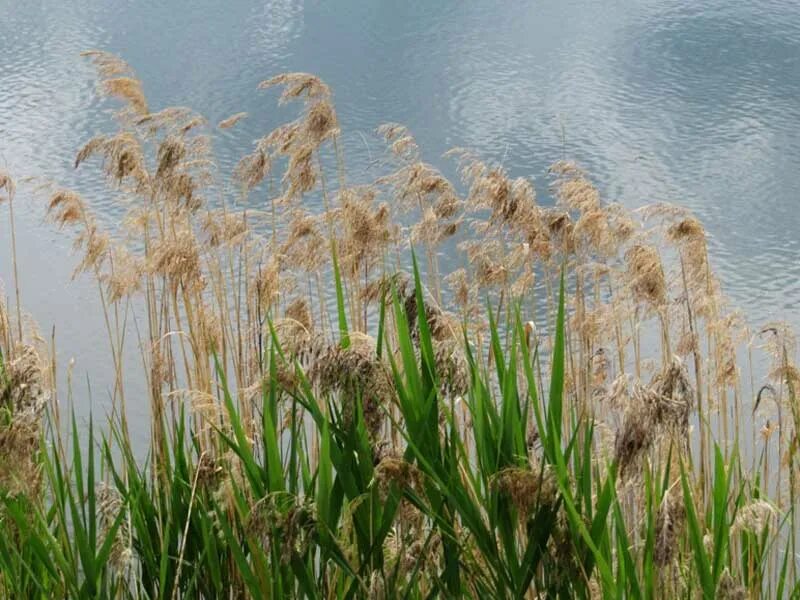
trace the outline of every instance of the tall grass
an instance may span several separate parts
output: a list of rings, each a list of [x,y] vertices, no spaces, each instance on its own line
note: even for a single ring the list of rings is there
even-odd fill
[[[331,91],[318,77],[294,72],[267,80],[260,88],[281,87],[280,102],[300,102],[300,117],[258,139],[227,182],[213,160],[210,125],[187,108],[151,111],[139,81],[123,60],[93,51],[102,93],[121,101],[118,132],[88,140],[74,163],[82,172],[94,161],[128,215],[115,229],[93,214],[90,200],[54,184],[46,191],[49,220],[74,235],[79,257],[76,275],[96,280],[114,377],[108,426],[80,425],[58,402],[53,352],[20,313],[0,306],[0,596],[14,598],[270,598],[274,597],[771,598],[797,595],[795,455],[800,414],[795,395],[794,337],[785,325],[770,324],[754,334],[727,305],[709,261],[704,229],[686,210],[659,204],[634,213],[604,200],[583,171],[564,161],[551,168],[553,207],[537,204],[533,185],[462,150],[453,150],[463,181],[453,183],[426,162],[407,129],[391,123],[377,130],[387,144],[386,175],[368,184],[350,183]],[[143,450],[132,442],[127,405],[149,402],[150,442]],[[773,364],[759,392],[750,374],[755,353]],[[127,391],[131,375],[141,374],[147,399]],[[217,126],[240,131],[248,116],[239,112]],[[12,207],[13,180],[4,173],[0,188]],[[140,365],[125,361],[132,343],[139,349]]]

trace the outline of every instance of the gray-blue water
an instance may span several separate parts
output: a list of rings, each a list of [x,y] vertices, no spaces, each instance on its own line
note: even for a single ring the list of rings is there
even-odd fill
[[[416,1],[173,0],[169,2],[109,0],[0,0],[0,162],[18,177],[41,176],[81,190],[107,220],[119,217],[113,198],[101,185],[70,168],[77,147],[110,122],[109,105],[96,99],[94,69],[77,55],[84,49],[99,48],[121,54],[138,71],[152,108],[189,104],[214,122],[242,110],[252,117],[215,142],[222,172],[228,172],[254,139],[291,115],[275,108],[275,96],[256,91],[257,82],[283,71],[315,72],[333,87],[350,169],[368,175],[374,128],[385,121],[399,121],[412,128],[428,161],[443,166],[442,153],[453,146],[468,146],[490,160],[503,161],[513,176],[530,176],[543,192],[545,167],[565,154],[587,168],[607,199],[635,207],[656,201],[674,201],[695,210],[710,231],[713,261],[721,273],[725,291],[756,325],[774,317],[800,324],[800,2],[747,0],[606,2],[582,1]],[[23,304],[48,334],[55,324],[61,365],[74,356],[76,388],[89,376],[95,401],[106,400],[113,380],[95,286],[88,280],[71,281],[70,240],[42,222],[42,200],[23,185],[17,202],[19,266]],[[12,282],[7,217],[4,206],[0,223],[0,277],[10,295]]]

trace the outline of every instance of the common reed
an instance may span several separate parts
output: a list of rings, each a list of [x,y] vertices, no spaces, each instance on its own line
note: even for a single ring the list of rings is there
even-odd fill
[[[131,67],[113,55],[93,50],[101,94],[118,102],[118,131],[91,139],[78,151],[74,166],[89,178],[93,166],[128,212],[116,225],[94,212],[92,199],[52,184],[43,208],[50,221],[76,241],[76,275],[96,282],[108,338],[114,410],[101,434],[67,419],[55,393],[52,353],[21,312],[0,308],[0,595],[11,598],[523,597],[768,598],[795,596],[798,426],[796,342],[786,325],[768,324],[754,334],[724,299],[700,222],[683,209],[659,204],[632,212],[608,201],[580,167],[560,160],[549,171],[548,201],[538,202],[535,185],[460,148],[450,152],[462,180],[451,181],[425,160],[411,132],[396,123],[377,128],[386,147],[386,172],[372,182],[350,181],[332,91],[316,76],[294,72],[264,80],[259,89],[280,88],[279,102],[298,102],[297,119],[259,137],[228,178],[220,174],[211,150],[212,126],[186,107],[153,111]],[[130,402],[148,403],[151,435],[145,459],[131,441]],[[762,353],[772,364],[759,393],[747,392],[752,356]],[[216,126],[245,136],[246,115],[238,112]],[[129,374],[142,373],[146,399],[125,391]],[[16,189],[10,175],[1,175],[0,189],[10,209]],[[125,362],[132,339],[139,346],[141,366]]]

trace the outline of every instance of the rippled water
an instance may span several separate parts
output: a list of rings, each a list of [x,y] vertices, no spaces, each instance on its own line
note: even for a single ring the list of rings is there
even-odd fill
[[[261,79],[290,69],[316,72],[334,88],[350,169],[368,175],[374,150],[370,132],[383,121],[401,121],[415,132],[428,161],[444,165],[441,153],[454,146],[470,146],[487,159],[502,160],[514,176],[525,175],[542,182],[546,166],[564,154],[586,166],[607,198],[634,207],[660,200],[682,203],[698,213],[712,235],[712,253],[727,292],[755,324],[779,317],[800,326],[800,114],[800,4],[795,1],[721,0],[699,3],[660,1],[602,3],[587,1],[537,2],[317,1],[175,0],[169,1],[77,0],[73,2],[0,0],[0,159],[17,177],[42,176],[82,190],[109,220],[117,217],[112,199],[98,184],[77,177],[71,166],[75,150],[91,135],[109,125],[109,109],[94,97],[94,70],[77,56],[82,49],[99,48],[123,54],[143,80],[151,106],[190,105],[215,122],[238,111],[250,112],[248,123],[215,142],[222,169],[228,171],[256,137],[287,117],[256,86]],[[46,331],[55,323],[61,358],[76,357],[76,381],[89,374],[94,398],[107,399],[112,379],[92,367],[106,355],[94,286],[85,281],[70,282],[70,241],[43,223],[41,202],[23,193],[17,210],[23,302]],[[0,279],[11,282],[7,220],[0,218]]]

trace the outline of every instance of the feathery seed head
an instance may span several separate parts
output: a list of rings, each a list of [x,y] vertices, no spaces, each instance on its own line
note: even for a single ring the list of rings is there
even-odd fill
[[[554,185],[557,198],[560,204],[569,210],[574,210],[580,213],[592,212],[601,208],[599,192],[588,179],[585,174],[576,164],[564,161],[559,161],[550,167],[550,173],[556,177]]]
[[[747,592],[743,586],[734,579],[727,566],[720,576],[715,597],[718,600],[744,600],[748,597]]]
[[[310,309],[307,300],[303,298],[297,298],[290,302],[285,311],[285,318],[293,320],[302,325],[305,330],[309,332],[313,329],[312,319]]]
[[[245,156],[239,161],[234,170],[234,177],[240,184],[244,192],[248,192],[258,186],[270,172],[271,166],[271,162],[268,154],[263,148],[257,148],[254,152]]]
[[[530,469],[515,467],[509,467],[496,474],[492,481],[492,488],[507,497],[520,513],[520,517],[524,520],[537,506],[554,504],[558,498],[558,485],[555,474],[547,463],[543,468],[534,466]]]
[[[86,216],[84,200],[76,193],[69,190],[59,189],[50,196],[47,207],[47,212],[50,219],[61,227],[79,222],[84,220]]]
[[[279,249],[287,266],[305,271],[310,273],[319,271],[328,259],[327,241],[322,234],[318,225],[319,219],[297,208],[291,212],[286,239]]]
[[[117,77],[104,80],[102,89],[105,95],[115,97],[126,103],[135,114],[144,115],[148,113],[147,102],[141,86],[141,82],[133,77]]]
[[[319,144],[331,137],[339,134],[338,121],[335,110],[331,102],[327,100],[320,100],[310,105],[307,112],[304,125],[305,132],[314,143]]]
[[[220,129],[229,129],[233,127],[242,120],[248,116],[248,113],[244,112],[239,112],[228,117],[219,122],[217,126]]]
[[[419,160],[419,147],[407,127],[397,123],[387,123],[378,127],[377,133],[382,136],[389,145],[391,152],[397,157],[407,162],[413,162]]]
[[[738,511],[731,529],[732,533],[747,531],[760,535],[764,530],[764,528],[776,522],[778,515],[778,510],[771,504],[765,500],[754,500],[754,501],[741,507]]]
[[[368,431],[374,441],[378,438],[383,423],[385,409],[395,401],[394,381],[387,366],[379,359],[372,345],[359,343],[344,349],[337,344],[331,345],[309,366],[308,373],[309,379],[325,393],[336,394],[340,401],[344,420],[347,425],[353,424],[356,411],[356,403],[360,398],[363,417]]]
[[[117,489],[105,483],[99,483],[95,492],[96,496],[97,510],[100,518],[101,528],[98,532],[98,544],[102,545],[118,519],[123,518],[115,532],[109,557],[110,563],[118,573],[127,573],[128,569],[132,566],[133,552],[128,543],[129,537],[127,522],[124,518],[120,516],[124,509],[124,502]]]
[[[682,498],[668,490],[659,508],[656,519],[655,544],[653,558],[655,564],[662,568],[672,563],[677,553],[679,541],[684,527],[686,513]]]
[[[196,238],[191,231],[185,229],[177,231],[174,235],[154,241],[149,267],[151,273],[167,277],[173,286],[181,286],[188,290],[199,291],[205,287],[205,282],[202,270],[202,263]]]
[[[300,72],[292,72],[278,75],[261,82],[258,87],[260,89],[267,89],[271,87],[280,86],[284,88],[280,97],[280,102],[285,103],[297,99],[303,98],[311,100],[324,99],[329,99],[331,95],[330,89],[321,79],[314,75]]]
[[[629,249],[625,255],[630,285],[636,299],[647,303],[656,308],[663,306],[667,299],[667,287],[661,260],[658,252],[654,247],[637,244]]]
[[[420,489],[422,475],[418,469],[411,463],[403,459],[402,456],[390,455],[382,458],[374,469],[374,477],[380,491],[382,498],[386,498],[393,485],[401,492],[406,489]]]
[[[248,232],[248,228],[244,213],[233,213],[222,210],[212,210],[207,213],[203,221],[202,228],[204,232],[208,237],[208,243],[211,247],[230,246],[234,246],[242,243]]]

